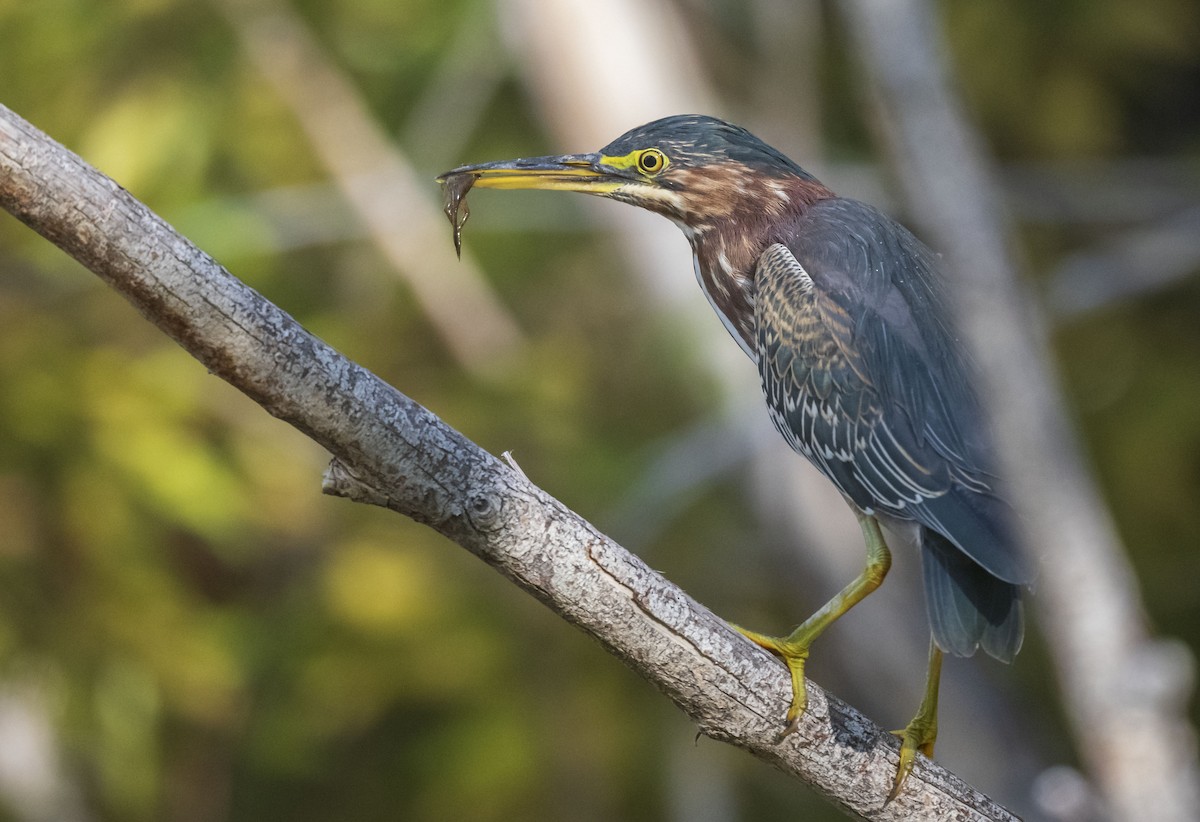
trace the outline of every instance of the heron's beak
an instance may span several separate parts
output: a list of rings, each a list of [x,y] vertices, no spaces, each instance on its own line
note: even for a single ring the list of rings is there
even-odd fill
[[[518,159],[458,167],[439,176],[438,181],[445,185],[456,179],[473,178],[473,186],[500,189],[529,189],[562,190],[604,195],[616,190],[630,181],[621,169],[605,164],[600,154],[577,154]]]

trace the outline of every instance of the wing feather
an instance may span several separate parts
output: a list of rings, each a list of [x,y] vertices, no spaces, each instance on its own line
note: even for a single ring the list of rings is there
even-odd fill
[[[859,508],[915,521],[938,532],[990,573],[1013,584],[1027,582],[1030,576],[1020,561],[1006,516],[1007,510],[994,494],[990,455],[965,361],[960,357],[934,288],[932,255],[903,228],[864,204],[835,199],[814,205],[783,242],[770,246],[757,263],[755,313],[760,375],[772,419],[791,446],[809,459]]]

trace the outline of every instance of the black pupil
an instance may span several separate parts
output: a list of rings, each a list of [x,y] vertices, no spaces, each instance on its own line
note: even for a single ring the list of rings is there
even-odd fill
[[[651,171],[655,170],[659,164],[659,159],[657,154],[653,152],[648,152],[642,156],[642,165],[644,169]]]

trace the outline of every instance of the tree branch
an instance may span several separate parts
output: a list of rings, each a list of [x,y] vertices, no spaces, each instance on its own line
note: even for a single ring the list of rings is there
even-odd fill
[[[119,186],[0,105],[0,205],[97,274],[214,373],[329,450],[336,457],[324,481],[327,492],[388,507],[448,536],[597,640],[671,698],[708,736],[734,744],[804,781],[847,812],[866,819],[1015,819],[1010,813],[936,764],[922,759],[897,801],[884,805],[897,760],[897,740],[850,707],[810,683],[809,709],[797,733],[780,743],[776,737],[790,697],[789,680],[781,664],[731,630],[728,625],[509,466],[485,452],[416,403],[331,349],[189,242]]]

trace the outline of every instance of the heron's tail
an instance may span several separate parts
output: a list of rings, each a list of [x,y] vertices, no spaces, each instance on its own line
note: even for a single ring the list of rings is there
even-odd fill
[[[1002,661],[1011,662],[1022,645],[1024,625],[1020,586],[998,579],[969,557],[941,534],[922,527],[922,562],[928,613],[935,643],[944,651],[959,656],[971,656],[979,646],[988,654]]]

